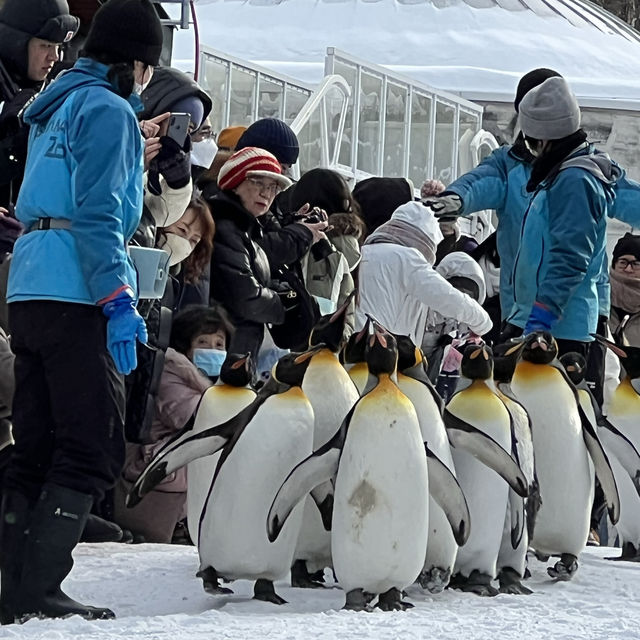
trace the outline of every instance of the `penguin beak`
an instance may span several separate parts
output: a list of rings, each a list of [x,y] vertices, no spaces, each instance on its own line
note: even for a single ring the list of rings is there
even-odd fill
[[[251,353],[249,352],[242,358],[237,361],[231,365],[231,369],[236,370],[241,368],[247,364],[251,356]]]
[[[536,340],[533,344],[532,342],[531,348],[534,349],[539,348],[544,351],[548,351],[549,346],[546,341],[542,335],[538,335],[536,336]]]
[[[596,340],[607,347],[620,358],[627,358],[628,354],[620,347],[606,338],[600,335],[596,334],[591,334]]]
[[[331,323],[335,322],[345,315],[350,306],[353,299],[356,293],[355,288],[349,295],[345,301],[334,313],[330,318],[329,321]]]
[[[317,345],[313,348],[306,351],[297,356],[294,361],[295,364],[301,364],[305,362],[311,358],[320,351],[325,348],[324,343],[320,343],[322,344]]]

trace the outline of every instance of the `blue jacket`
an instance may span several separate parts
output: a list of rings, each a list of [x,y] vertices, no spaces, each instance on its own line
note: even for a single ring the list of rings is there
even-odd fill
[[[614,186],[617,174],[612,164],[604,154],[596,154],[590,145],[578,151],[562,164],[558,173],[547,178],[534,193],[523,219],[521,240],[513,268],[514,304],[507,319],[511,323],[524,328],[534,303],[540,303],[560,319],[550,330],[556,338],[591,342],[591,334],[596,331],[599,312],[598,286],[606,252],[606,220],[615,198]]]
[[[17,203],[16,216],[29,229],[41,217],[70,219],[71,228],[29,231],[16,242],[12,259],[8,287],[8,302],[31,300],[56,300],[93,305],[108,300],[127,288],[137,291],[136,273],[127,253],[127,244],[137,227],[142,211],[143,143],[133,105],[137,96],[129,102],[116,94],[107,78],[107,66],[82,57],[72,69],[62,75],[34,100],[25,113],[24,120],[31,126],[25,176]]]
[[[514,147],[504,146],[495,150],[475,168],[462,176],[447,187],[447,192],[453,192],[460,196],[463,204],[462,214],[466,215],[484,209],[495,209],[499,222],[496,234],[496,242],[501,265],[500,274],[500,299],[503,321],[507,316],[513,304],[513,292],[512,271],[518,248],[523,218],[532,195],[526,191],[526,186],[531,174],[531,165]]]
[[[513,305],[513,266],[518,249],[522,230],[522,221],[532,195],[525,190],[531,174],[531,165],[515,145],[499,147],[475,168],[447,187],[447,191],[459,194],[463,204],[462,212],[464,216],[483,209],[495,209],[499,220],[496,240],[501,262],[500,281],[500,299],[503,321],[507,318]],[[607,212],[608,216],[625,222],[635,227],[640,226],[640,184],[626,177],[624,170],[613,162],[617,175],[614,188],[617,195],[614,202]],[[597,283],[600,315],[609,315],[610,288],[606,254],[602,260],[601,272]]]

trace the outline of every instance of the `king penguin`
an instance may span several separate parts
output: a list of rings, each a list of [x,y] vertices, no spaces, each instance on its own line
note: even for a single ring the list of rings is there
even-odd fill
[[[617,345],[603,338],[597,337],[601,341],[619,357],[624,369],[624,377],[615,390],[608,405],[607,417],[599,416],[599,426],[598,432],[613,469],[620,496],[620,518],[615,526],[621,540],[622,551],[621,555],[608,559],[640,562],[640,457],[638,453],[640,449],[640,396],[637,391],[640,387],[640,348],[636,347]],[[576,376],[582,374],[581,361],[567,363],[567,369],[571,368],[571,375]],[[581,385],[581,380],[575,380],[579,389]]]
[[[535,517],[540,505],[539,487],[536,475],[532,435],[530,418],[525,408],[517,400],[511,388],[511,382],[523,343],[519,342],[496,345],[493,350],[494,362],[493,378],[498,395],[511,415],[512,430],[512,445],[511,454],[518,463],[528,481],[529,495],[526,499],[519,496],[510,488],[502,540],[497,562],[499,589],[501,593],[529,595],[533,592],[522,584],[527,564],[526,559],[529,540],[535,525]]]
[[[347,372],[340,363],[338,355],[344,344],[345,318],[352,301],[352,295],[333,314],[323,316],[312,330],[309,341],[310,348],[320,348],[310,360],[301,387],[314,409],[314,432],[313,449],[318,449],[329,441],[340,427],[344,419],[359,398],[359,392]],[[291,570],[291,583],[293,587],[314,588],[323,586],[322,582],[312,577],[316,571],[319,578],[323,575],[325,567],[331,567],[331,535],[328,529],[327,515],[333,505],[333,486],[328,482],[322,487],[316,488],[314,498],[306,497],[303,520]],[[317,503],[323,505],[325,523],[317,507]]]
[[[595,430],[582,409],[574,386],[557,360],[558,345],[550,332],[534,332],[525,337],[520,359],[516,367],[511,386],[518,400],[526,409],[531,419],[536,468],[540,489],[541,505],[536,518],[535,527],[530,544],[540,555],[560,555],[560,560],[546,570],[555,580],[570,580],[578,569],[577,555],[585,548],[590,528],[590,516],[594,493],[594,467],[602,486],[612,521],[616,523],[619,513],[619,498],[612,470]]]
[[[341,355],[341,360],[345,369],[348,373],[361,396],[367,385],[369,373],[365,357],[367,341],[369,335],[371,319],[367,319],[364,327],[359,332],[351,334],[343,349]]]
[[[255,579],[254,598],[280,604],[285,602],[274,590],[273,581],[284,577],[290,569],[302,519],[302,505],[296,510],[281,537],[274,544],[268,540],[265,523],[272,498],[286,477],[288,471],[312,452],[314,410],[300,387],[311,357],[319,350],[313,349],[301,354],[294,353],[283,356],[276,364],[271,378],[259,391],[254,401],[228,421],[185,438],[169,442],[156,456],[135,483],[129,495],[129,502],[134,505],[155,485],[174,470],[198,458],[223,450],[208,492],[199,523],[198,546],[201,569],[211,569],[210,574],[230,579]]]
[[[483,596],[495,596],[499,592],[490,584],[497,574],[497,562],[507,510],[510,485],[520,497],[527,496],[528,484],[519,466],[509,453],[512,447],[512,426],[510,414],[494,389],[492,379],[493,363],[491,349],[485,345],[471,344],[464,349],[461,365],[461,375],[472,383],[454,394],[444,411],[444,420],[453,448],[453,458],[459,482],[465,494],[471,515],[471,533],[466,545],[458,550],[451,587]]]
[[[396,381],[397,349],[394,337],[376,323],[369,339],[366,356],[370,379],[367,392],[357,403],[332,439],[292,470],[275,497],[268,518],[269,539],[277,539],[292,510],[311,489],[330,479],[336,478],[331,538],[334,568],[340,584],[346,592],[346,610],[369,610],[369,603],[378,595],[377,606],[383,610],[404,609],[412,605],[401,600],[402,590],[414,582],[423,567],[428,533],[429,471],[416,411],[410,401],[398,388]],[[447,468],[434,457],[433,472],[447,477],[438,485],[446,487],[449,495],[447,510],[452,523],[456,523],[456,535],[461,545],[465,542],[469,524],[464,497]]]
[[[409,398],[417,412],[423,441],[455,477],[455,471],[449,442],[442,417],[444,404],[427,375],[425,358],[422,352],[409,337],[396,335],[398,350],[398,387]],[[429,531],[425,562],[417,582],[430,593],[440,593],[447,585],[450,579],[458,549],[456,539],[446,514],[434,497],[439,487],[430,478],[429,519]]]
[[[256,370],[251,355],[228,354],[222,365],[219,377],[215,385],[205,392],[198,406],[193,427],[189,437],[213,426],[222,424],[235,416],[255,400],[256,394],[249,386]],[[195,545],[199,546],[197,538],[200,520],[212,480],[221,455],[219,450],[217,453],[194,460],[187,465],[187,513],[188,529]],[[218,578],[210,567],[199,570],[198,577],[202,578],[205,590],[209,593],[229,593],[230,590],[219,586]]]

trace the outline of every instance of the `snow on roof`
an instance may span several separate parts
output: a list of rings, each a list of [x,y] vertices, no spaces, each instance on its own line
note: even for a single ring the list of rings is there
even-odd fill
[[[324,58],[327,47],[335,47],[368,61],[386,66],[433,86],[458,93],[472,100],[512,101],[519,78],[533,68],[545,66],[556,69],[568,79],[583,105],[640,110],[640,34],[614,16],[587,0],[214,0],[198,0],[196,7],[202,44],[312,83],[318,83],[324,75]],[[174,43],[174,58],[179,66],[193,67],[193,31],[178,31]]]

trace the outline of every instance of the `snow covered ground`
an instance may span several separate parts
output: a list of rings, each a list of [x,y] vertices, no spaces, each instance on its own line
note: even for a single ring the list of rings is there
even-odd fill
[[[319,638],[323,640],[376,638],[380,640],[426,638],[437,640],[528,640],[637,639],[640,634],[640,565],[623,562],[609,562],[603,557],[618,554],[619,550],[589,548],[581,557],[581,568],[572,582],[555,584],[546,576],[545,565],[533,559],[530,564],[532,577],[526,584],[535,591],[531,596],[500,595],[491,599],[450,591],[434,596],[426,596],[412,590],[409,597],[416,607],[408,612],[357,613],[340,611],[344,593],[335,587],[319,591],[293,589],[280,582],[275,589],[290,602],[282,607],[251,600],[252,584],[243,580],[230,585],[236,592],[233,596],[215,597],[205,594],[194,575],[199,564],[194,547],[158,545],[83,544],[75,552],[76,566],[64,586],[70,595],[89,603],[113,608],[119,618],[111,621],[89,622],[76,617],[65,620],[32,620],[21,626],[15,625],[0,628],[0,638],[27,640],[118,640],[234,640],[276,638],[283,640]]]

